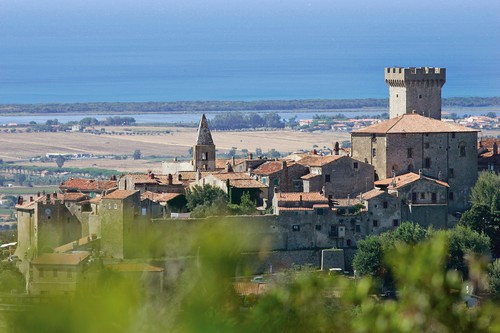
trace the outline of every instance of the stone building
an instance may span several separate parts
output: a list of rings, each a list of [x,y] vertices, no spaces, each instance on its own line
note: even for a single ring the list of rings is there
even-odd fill
[[[390,118],[394,118],[402,115],[415,113],[432,118],[441,120],[441,89],[446,80],[446,68],[440,68],[427,67],[417,68],[404,68],[396,67],[394,68],[385,68],[385,81],[389,88],[390,98],[389,97],[390,111]]]
[[[382,180],[375,182],[376,186],[383,189],[398,199],[401,212],[401,221],[408,221],[416,223],[425,228],[432,226],[433,228],[440,229],[450,227],[448,224],[448,200],[449,194],[448,190],[449,186],[446,182],[428,177],[422,174],[409,173]]]
[[[449,212],[463,211],[469,207],[470,190],[474,185],[477,178],[477,131],[472,129],[414,114],[405,114],[351,133],[352,151],[353,158],[364,161],[374,166],[377,178],[381,180],[409,172],[416,172],[420,170],[422,175],[447,182],[449,186]]]
[[[73,295],[80,284],[84,283],[85,268],[85,264],[88,260],[90,256],[90,252],[84,251],[75,251],[71,253],[45,253],[39,256],[31,262],[33,270],[32,279],[29,284],[29,293],[35,295]]]
[[[353,197],[363,192],[365,192],[373,188],[374,176],[374,169],[372,165],[355,159],[348,156],[334,155],[323,156],[315,155],[309,155],[299,160],[297,163],[308,167],[310,173],[301,177],[303,184],[304,192],[316,192],[323,191],[328,198],[346,198],[349,196]]]
[[[267,161],[251,171],[250,171],[257,179],[259,181],[268,187],[268,191],[267,198],[271,201],[273,197],[275,187],[277,187],[280,192],[303,192],[303,186],[301,177],[309,172],[307,167],[293,161],[287,160],[277,160],[275,161]]]

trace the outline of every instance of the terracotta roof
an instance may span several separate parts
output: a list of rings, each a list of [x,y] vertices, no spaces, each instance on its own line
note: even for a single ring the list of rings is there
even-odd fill
[[[216,165],[216,169],[223,169],[225,168],[227,163],[230,163],[232,167],[232,159],[216,159],[215,163]],[[241,159],[235,159],[235,166],[245,161],[245,159]]]
[[[351,207],[358,204],[361,204],[361,201],[358,199],[360,198],[338,198],[340,199],[335,199],[333,200],[333,204],[334,206],[347,207]]]
[[[270,175],[280,171],[283,170],[283,163],[286,163],[286,167],[290,167],[296,164],[296,163],[297,162],[288,160],[289,161],[283,160],[279,160],[281,161],[267,161],[259,166],[253,170],[254,173],[260,175]]]
[[[396,189],[403,187],[409,184],[419,180],[421,177],[417,174],[411,172],[401,175],[395,177],[395,186],[392,186],[393,178],[388,178],[374,182],[376,186],[389,186]],[[436,183],[443,186],[449,187],[448,183],[432,178],[426,176],[422,176],[422,178]]]
[[[150,175],[150,174],[145,173],[143,174],[129,174],[125,175],[125,177],[137,184],[156,184],[161,183],[161,182],[160,178],[155,175],[151,176]],[[168,182],[168,178],[167,176],[167,180]]]
[[[109,268],[115,271],[122,272],[162,272],[165,270],[162,268],[143,263],[117,263],[115,264],[105,264],[105,267]]]
[[[70,201],[81,201],[89,198],[88,195],[82,193],[74,192],[68,192],[66,193],[59,193],[58,192],[57,197],[59,200]]]
[[[318,192],[281,192],[276,194],[278,201],[283,201],[298,202],[302,197],[302,201],[314,202],[319,203],[328,203],[328,198],[327,198],[322,194]]]
[[[30,262],[33,264],[40,265],[78,265],[83,261],[90,256],[90,252],[86,251],[79,251],[71,253],[46,253],[42,254]]]
[[[115,191],[101,198],[104,199],[123,199],[127,198],[132,195],[140,191],[130,190],[115,190]]]
[[[360,133],[434,133],[457,132],[477,132],[477,130],[442,121],[434,119],[417,114],[405,114],[398,117],[387,120],[383,122],[366,127],[352,132],[353,134]]]
[[[266,188],[269,186],[253,179],[233,179],[231,180],[230,181],[230,186],[238,188]]]
[[[369,200],[378,196],[386,192],[377,188],[375,188],[371,190],[362,194],[362,198],[365,200]]]
[[[483,147],[490,149],[492,149],[495,142],[500,149],[500,138],[484,138],[480,140],[480,146]]]
[[[313,204],[313,208],[329,208],[329,204]]]
[[[82,191],[104,191],[112,189],[117,187],[117,181],[111,180],[100,180],[77,178],[72,178],[63,182],[58,188],[63,189],[69,190],[70,189],[74,189]]]
[[[307,174],[301,177],[301,179],[306,180],[310,180],[314,178],[320,177],[322,176],[318,174],[314,174],[310,173],[308,174]]]
[[[166,202],[171,200],[176,197],[182,195],[179,193],[155,193],[148,191],[147,191],[142,194],[141,195],[141,200],[148,199],[155,201]]]
[[[318,155],[309,155],[305,157],[304,157],[297,162],[299,164],[311,167],[320,167],[330,163],[343,157],[345,156],[335,155],[322,156]]]
[[[222,172],[220,173],[212,173],[212,175],[220,180],[224,180],[231,179],[229,180],[240,179],[254,179],[245,172]]]

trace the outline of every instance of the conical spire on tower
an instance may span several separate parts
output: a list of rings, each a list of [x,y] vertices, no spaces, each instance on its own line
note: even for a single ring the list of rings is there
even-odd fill
[[[196,144],[199,145],[214,145],[210,130],[208,126],[208,122],[206,118],[205,114],[203,114],[200,120],[199,126],[198,129],[198,136]]]

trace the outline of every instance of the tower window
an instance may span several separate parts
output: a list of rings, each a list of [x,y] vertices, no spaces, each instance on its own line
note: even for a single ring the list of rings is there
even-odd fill
[[[422,97],[422,95],[419,95],[419,99],[423,98]]]
[[[331,181],[330,176],[330,174],[325,174],[325,182],[330,182]]]
[[[424,163],[424,167],[426,168],[430,168],[431,166],[431,159],[429,158],[425,158]]]
[[[455,200],[454,199],[454,192],[449,192],[448,195],[448,199],[451,201]]]
[[[353,164],[353,168],[356,169],[358,169],[358,162],[354,162]]]
[[[454,178],[454,170],[453,168],[449,168],[448,177],[449,178]]]
[[[466,148],[464,143],[461,143],[459,149],[459,156],[461,157],[465,157],[466,155]]]
[[[413,150],[412,148],[408,148],[407,151],[407,158],[412,158],[413,154]]]
[[[372,157],[376,157],[376,148],[373,148],[372,151]]]
[[[428,142],[424,143],[424,145],[425,149],[429,149],[430,147],[430,146],[429,142]]]

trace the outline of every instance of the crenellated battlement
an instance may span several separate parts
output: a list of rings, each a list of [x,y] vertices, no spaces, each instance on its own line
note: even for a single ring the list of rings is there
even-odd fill
[[[446,68],[424,67],[412,67],[408,68],[398,67],[389,67],[385,69],[385,82],[389,85],[400,86],[404,86],[406,82],[427,82],[431,81],[438,85],[442,86],[446,81]]]

